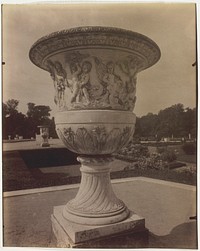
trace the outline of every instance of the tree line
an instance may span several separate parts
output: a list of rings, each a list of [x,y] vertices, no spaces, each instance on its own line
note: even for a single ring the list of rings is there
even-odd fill
[[[153,138],[159,140],[164,137],[175,138],[188,138],[190,133],[190,138],[196,138],[196,119],[197,115],[196,112],[196,108],[191,109],[190,107],[184,108],[183,104],[176,104],[163,110],[160,110],[158,114],[149,113],[141,118],[137,118],[136,123],[136,128],[134,136],[135,137]]]
[[[3,103],[3,134],[2,132],[3,139],[8,139],[9,134],[12,139],[17,136],[15,135],[23,136],[23,138],[29,139],[33,137],[34,139],[36,133],[39,133],[39,129],[38,126],[45,125],[49,127],[49,131],[50,137],[57,137],[57,135],[55,129],[54,117],[50,118],[50,112],[51,110],[49,106],[41,105],[36,105],[33,103],[28,103],[27,106],[27,113],[25,114],[18,112],[18,109],[19,101],[14,99],[10,99],[5,103]]]
[[[191,109],[190,107],[184,108],[183,104],[176,104],[163,110],[160,110],[158,114],[149,113],[146,115],[141,117],[137,117],[134,138],[140,139],[141,138],[151,138],[159,140],[164,137],[173,137],[175,138],[186,137],[190,134],[192,138],[196,138],[196,108]],[[13,138],[17,135],[23,136],[23,138],[27,138],[35,137],[35,135],[38,131],[38,126],[45,125],[49,126],[49,131],[50,137],[56,138],[57,136],[55,128],[54,117],[50,118],[50,112],[51,110],[49,106],[41,105],[36,105],[33,103],[27,103],[27,112],[28,113],[24,114],[18,111],[19,100],[11,99],[4,103],[3,104],[3,139],[8,139],[9,134]]]

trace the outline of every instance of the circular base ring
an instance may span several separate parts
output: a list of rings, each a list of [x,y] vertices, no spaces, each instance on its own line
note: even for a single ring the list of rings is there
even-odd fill
[[[128,217],[130,213],[128,209],[125,207],[123,212],[119,213],[121,214],[112,215],[110,216],[109,214],[100,217],[91,215],[91,216],[81,216],[68,212],[65,208],[63,211],[63,217],[72,222],[74,222],[79,224],[88,225],[103,225],[116,223],[124,220]]]

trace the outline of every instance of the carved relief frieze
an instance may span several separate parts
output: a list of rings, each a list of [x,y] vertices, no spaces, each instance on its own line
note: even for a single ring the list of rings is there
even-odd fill
[[[82,53],[79,51],[75,51],[65,54],[65,62],[62,63],[57,60],[47,60],[46,64],[54,83],[55,93],[55,102],[58,106],[59,110],[94,109],[104,109],[127,110],[132,111],[134,107],[136,98],[135,96],[136,92],[137,72],[138,74],[139,69],[143,67],[141,58],[135,56],[129,55],[126,56],[121,59],[110,61],[101,59],[101,57],[87,53]]]
[[[60,108],[64,108],[65,106],[65,91],[66,87],[69,87],[67,79],[67,74],[61,63],[59,61],[55,61],[54,63],[50,60],[48,60],[47,65],[48,63],[48,68],[49,72],[54,84],[55,93],[54,97],[54,101],[58,106]]]

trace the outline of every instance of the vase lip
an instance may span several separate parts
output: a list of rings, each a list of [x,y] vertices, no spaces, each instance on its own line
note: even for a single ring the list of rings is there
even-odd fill
[[[69,35],[75,34],[94,33],[98,32],[99,33],[103,33],[101,32],[108,33],[120,35],[134,36],[145,39],[151,43],[158,47],[159,51],[160,50],[158,46],[153,40],[146,36],[140,33],[127,29],[109,26],[78,26],[80,27],[75,27],[71,28],[53,32],[41,37],[32,45],[31,49],[37,45],[38,45],[38,43],[42,42],[55,37]]]
[[[156,43],[153,40],[146,36],[137,32],[121,28],[116,27],[104,26],[81,26],[62,30],[51,33],[40,38],[34,43],[30,49],[29,53],[29,57],[32,62],[39,67],[45,70],[48,70],[43,64],[44,58],[53,52],[56,52],[55,45],[59,43],[59,47],[63,43],[63,49],[75,49],[81,46],[85,48],[88,46],[95,48],[97,46],[107,46],[120,48],[126,49],[129,51],[134,51],[135,48],[130,46],[130,41],[134,41],[134,46],[140,48],[144,50],[149,50],[147,55],[146,55],[148,62],[147,68],[151,66],[157,62],[160,58],[161,54],[160,49]],[[99,39],[98,44],[95,44],[85,41],[85,35],[91,36],[93,35],[101,37],[101,35],[103,39]],[[108,44],[105,37],[106,36],[113,36],[117,39],[121,39],[124,40],[113,45],[111,40]],[[67,39],[77,39],[76,36],[83,36],[81,40],[79,37],[79,42],[83,41],[82,45],[76,46],[76,42],[68,44]],[[53,43],[54,48],[50,47]],[[46,50],[50,50],[46,53],[44,51]],[[62,41],[66,40],[66,44]]]

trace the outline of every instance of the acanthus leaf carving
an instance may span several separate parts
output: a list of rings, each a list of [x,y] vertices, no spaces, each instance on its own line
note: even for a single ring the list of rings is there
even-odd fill
[[[132,126],[128,126],[121,128],[114,128],[111,130],[106,130],[106,127],[102,126],[98,126],[91,128],[80,127],[75,131],[72,130],[71,127],[67,128],[63,128],[62,126],[57,126],[57,130],[59,135],[64,142],[67,147],[72,151],[84,154],[108,154],[112,153],[116,151],[126,144],[132,135],[133,131]]]
[[[80,149],[84,149],[82,150],[87,151],[89,149],[93,149],[94,147],[93,140],[90,134],[89,134],[87,129],[83,127],[84,128],[78,128],[75,135],[74,139],[79,150]]]

